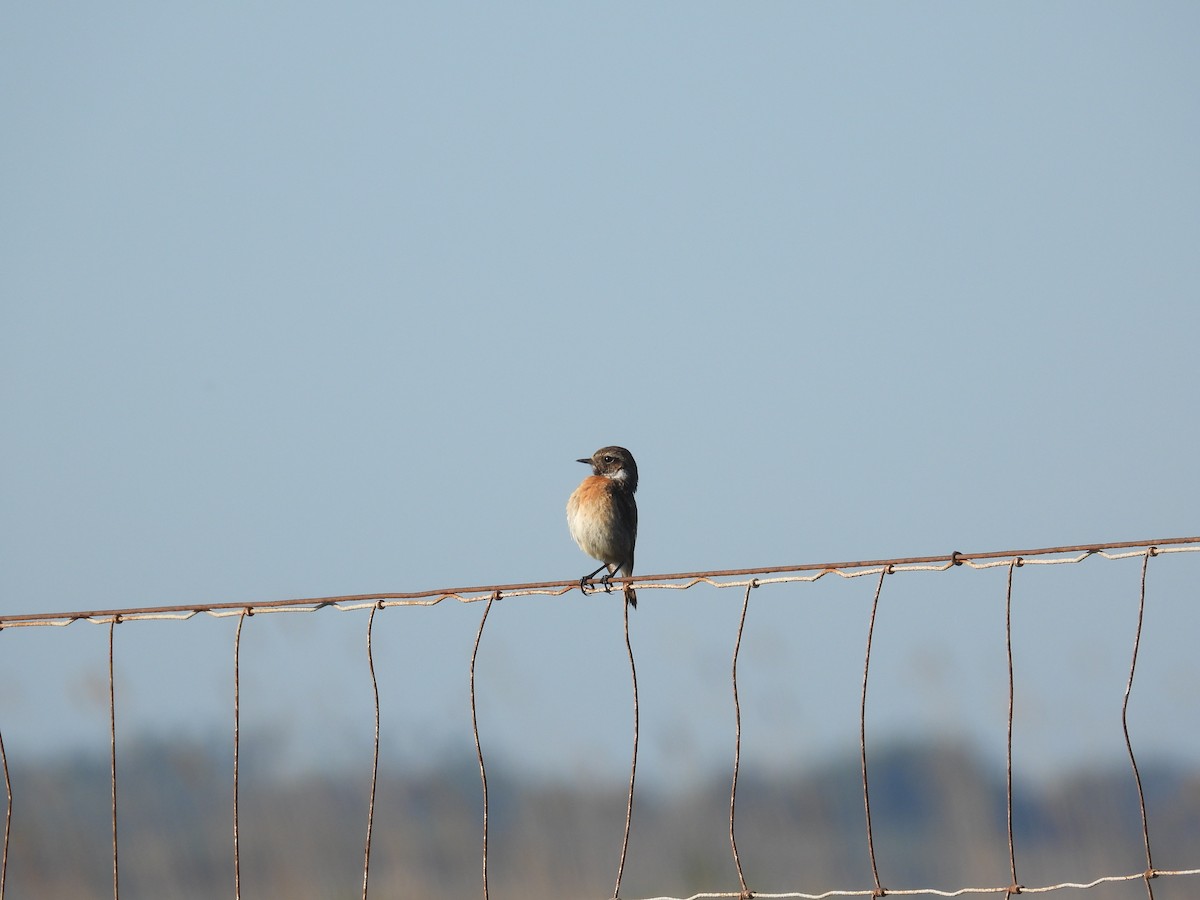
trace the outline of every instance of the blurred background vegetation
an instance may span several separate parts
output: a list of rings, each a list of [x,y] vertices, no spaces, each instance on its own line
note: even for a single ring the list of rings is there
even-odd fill
[[[870,757],[872,813],[881,883],[888,888],[1008,885],[1004,773],[962,744],[880,746]],[[230,748],[198,742],[148,741],[118,747],[120,887],[122,897],[197,900],[233,896],[232,759]],[[261,746],[240,760],[240,856],[242,897],[320,900],[361,896],[370,768],[342,765],[323,772],[279,774]],[[499,899],[610,898],[620,849],[626,785],[539,779],[490,764],[490,897]],[[742,770],[736,834],[749,887],[765,892],[871,888],[858,757],[854,751],[783,778]],[[464,757],[419,770],[388,765],[379,775],[370,879],[370,897],[481,897],[481,782],[474,758]],[[109,760],[102,754],[50,762],[29,758],[10,759],[14,798],[7,896],[79,900],[112,896]],[[1019,880],[1031,886],[1138,872],[1145,867],[1136,792],[1129,767],[1080,770],[1048,781],[1017,780],[1014,792],[1014,826]],[[683,788],[646,784],[636,795],[630,851],[621,895],[627,898],[737,890],[737,880],[728,840],[729,773],[718,771]],[[1194,868],[1200,860],[1200,771],[1141,761],[1156,867]],[[1141,881],[1063,893],[1095,900],[1145,897]],[[1196,897],[1198,879],[1183,876],[1154,882],[1158,899]]]

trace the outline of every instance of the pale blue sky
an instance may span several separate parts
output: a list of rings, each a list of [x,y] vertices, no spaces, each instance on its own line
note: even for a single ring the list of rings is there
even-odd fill
[[[562,505],[584,470],[573,460],[611,442],[631,448],[642,472],[639,571],[664,572],[1195,535],[1196,380],[1200,269],[1200,7],[1190,3],[822,4],[129,4],[6,5],[0,12],[0,297],[4,470],[0,516],[0,601],[9,612],[245,600],[578,577],[591,566],[567,535]],[[501,604],[480,652],[481,724],[493,753],[555,773],[623,771],[627,763],[628,687],[617,602],[574,595]],[[1119,711],[1139,562],[1022,571],[1028,704],[1018,739],[1031,769],[1120,757]],[[1003,749],[1002,576],[956,572],[889,585],[877,646],[882,674],[872,708],[880,737],[954,733]],[[758,591],[745,642],[746,759],[790,767],[853,746],[869,582]],[[243,635],[246,736],[295,757],[359,761],[371,726],[362,643],[366,614],[254,618]],[[740,595],[647,593],[636,614],[647,778],[702,771],[732,752],[728,667]],[[382,613],[376,627],[388,753],[407,760],[470,752],[466,670],[479,606]],[[0,634],[0,711],[9,752],[106,746],[104,629],[80,625]],[[117,660],[127,730],[224,736],[229,720],[231,621],[122,626]],[[1146,685],[1139,693],[1146,751],[1194,760],[1200,750],[1195,556],[1152,562]]]

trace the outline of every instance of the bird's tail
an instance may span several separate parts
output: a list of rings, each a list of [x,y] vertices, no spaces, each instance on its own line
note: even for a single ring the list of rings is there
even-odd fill
[[[637,604],[637,598],[635,590],[630,586],[625,586],[625,599],[631,608],[636,608]]]

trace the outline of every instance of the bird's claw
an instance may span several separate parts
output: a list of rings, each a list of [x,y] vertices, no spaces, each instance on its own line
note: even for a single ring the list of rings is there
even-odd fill
[[[601,566],[594,571],[585,575],[580,579],[579,586],[582,594],[586,595],[595,591],[595,583],[593,579],[601,571],[605,569],[605,566]],[[611,573],[606,573],[605,578],[601,580],[605,585],[606,592],[611,590],[607,583],[611,577]]]

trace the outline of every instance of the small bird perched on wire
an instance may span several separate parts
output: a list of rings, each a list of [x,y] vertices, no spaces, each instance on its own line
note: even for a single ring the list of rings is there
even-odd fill
[[[638,485],[638,470],[632,454],[624,447],[606,446],[596,451],[591,457],[576,460],[592,466],[593,474],[586,477],[571,495],[567,504],[567,520],[572,537],[585,553],[603,563],[600,567],[580,579],[580,590],[587,593],[586,583],[601,571],[608,569],[602,580],[606,591],[611,591],[611,579],[618,571],[627,576],[633,575],[638,519],[637,506],[634,496]],[[636,607],[636,592],[627,584],[624,596],[631,607]]]

